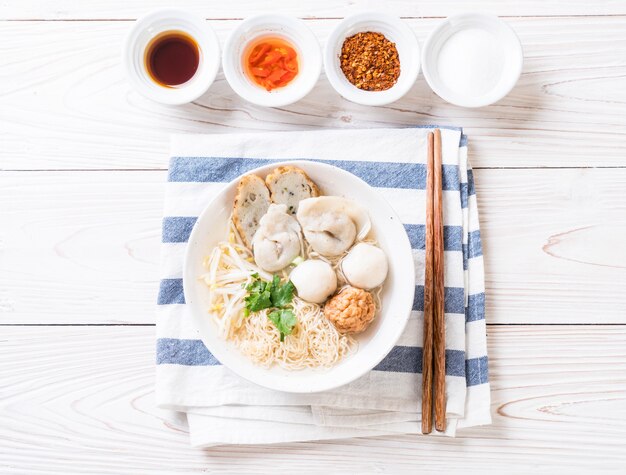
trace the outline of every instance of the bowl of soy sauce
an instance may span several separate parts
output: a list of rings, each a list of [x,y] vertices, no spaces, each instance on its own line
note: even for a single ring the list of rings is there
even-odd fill
[[[214,81],[220,65],[220,50],[218,40],[214,32],[204,20],[184,11],[172,9],[161,9],[152,12],[138,19],[127,36],[123,53],[123,59],[128,77],[135,90],[150,99],[164,104],[177,105],[188,103],[203,95]]]

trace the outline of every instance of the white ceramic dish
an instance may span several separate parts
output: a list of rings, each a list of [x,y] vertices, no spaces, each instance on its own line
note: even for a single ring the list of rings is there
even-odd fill
[[[232,89],[242,98],[254,104],[269,107],[279,107],[289,105],[301,99],[311,91],[320,76],[322,62],[319,43],[314,35],[302,20],[282,15],[273,14],[250,17],[244,20],[232,31],[225,43],[222,63],[225,76]],[[293,44],[298,54],[299,71],[296,77],[286,86],[269,91],[254,83],[245,73],[244,66],[246,47],[250,42],[263,37],[281,37]]]
[[[523,62],[523,52],[519,39],[513,30],[503,21],[494,16],[479,14],[464,14],[447,18],[429,35],[423,47],[422,58],[423,73],[429,85],[438,96],[450,103],[464,107],[481,107],[495,103],[509,93],[516,83],[521,73]],[[441,54],[452,54],[458,58],[467,74],[457,74],[447,80],[441,70],[443,66],[440,61]],[[463,81],[470,77],[470,68],[477,68],[485,72],[486,80],[481,81],[482,85],[480,92],[469,93],[470,88],[464,87]],[[488,51],[464,51],[470,47],[470,43],[457,35],[468,35],[477,33],[488,39]],[[449,43],[454,36],[460,51],[450,52],[449,50],[453,43]],[[472,61],[475,54],[478,61]]]
[[[157,102],[170,105],[178,105],[188,103],[203,95],[213,82],[219,69],[220,59],[220,50],[217,36],[207,23],[202,19],[182,10],[168,9],[160,9],[147,14],[136,21],[126,38],[123,50],[123,62],[128,78],[134,89],[146,97]],[[200,51],[200,60],[198,69],[193,77],[185,83],[179,86],[169,88],[156,84],[150,77],[145,66],[145,54],[147,46],[154,37],[165,31],[172,30],[186,32],[197,41]]]
[[[319,185],[323,193],[329,195],[342,195],[356,201],[365,207],[369,212],[374,234],[389,260],[389,272],[382,295],[382,312],[365,332],[357,336],[358,350],[330,369],[288,371],[276,366],[268,369],[254,364],[233,345],[218,336],[215,325],[207,312],[207,286],[197,278],[205,272],[202,263],[203,259],[219,241],[224,239],[235,193],[239,178],[229,183],[207,206],[198,219],[190,236],[185,257],[183,275],[185,299],[203,342],[216,358],[238,375],[254,383],[275,390],[298,393],[310,393],[332,389],[351,382],[376,366],[393,348],[404,329],[412,308],[415,282],[415,272],[411,247],[403,225],[388,203],[364,181],[345,171],[329,165],[313,162],[296,161],[272,164],[250,171],[264,177],[277,166],[288,164],[299,166]]]
[[[420,51],[418,42],[412,30],[401,19],[377,12],[357,14],[347,17],[337,25],[328,38],[324,53],[324,64],[326,75],[333,88],[346,99],[359,104],[377,106],[391,103],[399,99],[407,93],[415,82],[420,70]],[[395,44],[398,51],[400,63],[400,75],[395,85],[386,91],[367,91],[359,89],[347,80],[341,69],[339,57],[345,39],[358,33],[370,31],[381,33],[389,40]]]

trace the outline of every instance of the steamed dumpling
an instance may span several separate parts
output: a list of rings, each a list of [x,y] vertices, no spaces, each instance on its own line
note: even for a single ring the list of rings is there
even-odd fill
[[[329,264],[321,260],[313,259],[304,261],[293,270],[290,275],[290,279],[296,289],[298,296],[304,300],[314,303],[324,303],[328,297],[334,293],[337,287],[337,280],[335,272]]]
[[[301,222],[305,226],[303,230],[306,238],[311,245],[313,250],[324,256],[331,256],[340,255],[352,245],[355,240],[356,234],[356,227],[352,220],[346,215],[339,212],[329,211],[314,217],[310,217]]]
[[[288,214],[286,205],[272,204],[265,215],[261,218],[259,228],[253,237],[253,251],[255,262],[259,267],[268,272],[276,272],[286,267],[300,254],[301,246],[301,239],[300,226],[294,217]]]
[[[364,243],[359,243],[353,247],[341,262],[341,268],[344,275],[349,284],[355,287],[363,289],[371,289],[377,287],[383,283],[386,278],[388,271],[388,263],[387,258],[383,250],[376,246]]]
[[[311,246],[313,250],[324,256],[334,256],[339,255],[349,249],[357,237],[361,239],[367,235],[371,226],[367,212],[353,201],[337,196],[324,196],[306,199],[301,201],[297,213],[297,218],[302,228],[305,237]]]

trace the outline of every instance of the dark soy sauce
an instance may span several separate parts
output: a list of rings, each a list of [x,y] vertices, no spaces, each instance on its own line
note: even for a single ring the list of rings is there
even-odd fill
[[[200,52],[196,40],[186,33],[178,31],[170,31],[163,33],[152,40],[148,46],[145,59],[147,71],[153,80],[160,85],[166,87],[175,87],[185,83],[191,79],[198,69],[200,58]]]

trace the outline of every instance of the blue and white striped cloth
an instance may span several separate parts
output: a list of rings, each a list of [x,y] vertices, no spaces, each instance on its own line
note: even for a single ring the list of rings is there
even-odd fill
[[[412,128],[183,136],[173,136],[163,223],[163,241],[157,316],[157,402],[161,407],[186,413],[192,445],[199,446],[238,443],[269,443],[420,432],[424,260],[425,174],[427,127]],[[237,377],[215,359],[200,340],[185,306],[181,276],[185,245],[196,218],[210,200],[228,181],[271,160],[278,161],[294,159],[320,160],[343,168],[365,180],[387,199],[403,221],[413,248],[417,284],[412,314],[403,336],[388,356],[372,371],[358,380],[336,390],[315,394],[287,394],[264,389]],[[446,370],[448,435],[454,435],[457,428],[490,423],[490,400],[487,365],[483,260],[473,176],[467,161],[467,138],[457,128],[442,128],[445,271]]]

